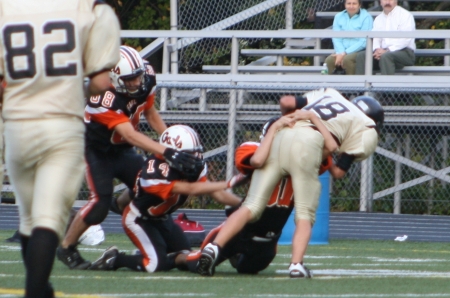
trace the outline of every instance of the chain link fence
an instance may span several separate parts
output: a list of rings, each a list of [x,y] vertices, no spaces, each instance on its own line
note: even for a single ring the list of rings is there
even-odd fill
[[[376,89],[346,88],[339,90],[349,99],[367,92],[378,99],[386,109],[386,120],[380,136],[379,146],[368,168],[359,163],[354,164],[343,180],[331,180],[330,195],[331,211],[354,211],[363,210],[377,212],[450,215],[450,179],[447,175],[450,171],[449,146],[450,114],[449,99],[450,90],[432,89]],[[226,180],[229,119],[231,114],[229,108],[230,92],[234,89],[221,87],[197,85],[168,89],[169,96],[181,99],[186,96],[192,100],[160,113],[168,125],[183,123],[192,126],[200,135],[205,151],[210,180]],[[280,96],[287,94],[301,95],[315,87],[285,90],[281,86],[238,86],[235,125],[235,147],[246,141],[258,141],[262,126],[267,119],[280,114],[278,103]],[[206,195],[190,199],[186,207],[195,208],[223,208]],[[156,140],[157,134],[143,121],[139,129]],[[89,195],[85,184],[78,195],[78,200],[86,200]],[[192,94],[206,94],[206,108],[200,108],[200,99]],[[245,196],[247,188],[243,187],[236,190],[238,195]],[[369,176],[371,185],[367,188],[364,184],[364,175]],[[7,200],[13,197],[13,193],[3,192],[3,199]],[[364,188],[369,190],[368,200],[364,200]],[[160,88],[157,95],[157,104],[159,106]],[[117,180],[117,196],[121,188]]]
[[[314,19],[314,11],[326,11],[343,4],[343,0],[289,0],[292,8],[287,9],[288,0],[228,0],[225,6],[223,1],[213,0],[178,1],[178,30],[272,30],[285,29],[289,27],[298,28],[300,23],[308,19]],[[203,39],[182,47],[179,52],[179,67],[181,73],[195,73],[200,72],[203,65],[213,65],[230,56],[231,39]],[[246,48],[259,41],[259,39],[249,39],[240,39],[240,48]],[[288,19],[291,25],[286,24]],[[287,11],[291,12],[287,17]]]
[[[368,90],[346,88],[339,90],[349,99],[368,91],[382,103],[386,110],[386,122],[382,130],[378,148],[372,159],[373,162],[365,173],[361,163],[354,164],[344,179],[331,182],[331,211],[352,211],[365,210],[375,212],[406,213],[413,214],[450,214],[449,185],[450,180],[446,174],[450,172],[448,152],[449,112],[449,90],[409,89],[372,89]],[[209,179],[214,180],[224,180],[226,175],[229,115],[229,101],[231,89],[208,87],[206,94],[206,110],[200,111],[198,98],[161,113],[168,125],[180,123],[188,124],[198,131],[205,149],[209,171]],[[258,141],[262,126],[268,118],[280,114],[278,103],[280,96],[287,93],[298,95],[315,88],[313,87],[296,90],[282,91],[282,86],[268,86],[264,88],[248,86],[238,90],[236,117],[235,147],[246,141]],[[192,87],[170,89],[169,93],[179,98],[192,97],[194,89],[200,94],[201,86],[197,85]],[[205,196],[192,199],[188,205],[195,208],[218,208],[211,199]],[[372,184],[369,200],[362,200],[363,192],[361,185],[364,173],[368,175]],[[239,195],[244,196],[247,189],[243,188],[237,191]]]

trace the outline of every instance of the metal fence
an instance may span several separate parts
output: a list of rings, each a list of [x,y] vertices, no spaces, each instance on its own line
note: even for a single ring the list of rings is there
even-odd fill
[[[316,11],[325,11],[337,6],[342,5],[343,0],[325,0],[321,1],[313,0],[228,0],[225,6],[223,1],[215,0],[191,0],[189,1],[177,1],[178,13],[178,22],[172,23],[179,30],[273,30],[298,28],[297,24],[309,18],[313,19]],[[213,64],[217,59],[230,54],[231,39],[218,38],[220,39],[202,39],[188,46],[180,48],[179,55],[179,68],[184,72],[195,73],[201,70],[202,65]],[[257,38],[240,39],[242,45],[251,44],[258,40]]]
[[[379,145],[372,159],[367,162],[354,164],[343,180],[331,181],[330,193],[331,211],[362,211],[425,214],[450,214],[450,178],[445,174],[450,172],[448,152],[450,120],[449,96],[448,89],[415,89],[412,93],[410,88],[370,89],[346,87],[339,90],[349,99],[368,91],[383,104],[386,110],[386,121],[381,133]],[[228,151],[246,141],[258,141],[262,125],[269,118],[279,114],[278,99],[286,93],[299,95],[317,87],[313,86],[297,88],[293,87],[283,91],[283,86],[241,86],[237,89],[227,89],[222,86],[205,86],[195,85],[169,89],[169,96],[177,99],[190,98],[189,102],[160,113],[169,125],[181,123],[188,124],[197,130],[204,146],[211,180],[221,180],[226,178]],[[206,196],[191,199],[189,206],[195,208],[213,208],[218,207]],[[236,96],[236,111],[230,111],[230,96]],[[231,122],[235,143],[231,146],[228,138]],[[206,95],[206,102],[201,103],[200,94]],[[142,130],[150,131],[148,125],[142,123]],[[237,191],[241,196],[245,195],[246,188]],[[230,119],[230,115],[235,115],[234,119]]]
[[[340,91],[349,99],[369,91],[386,107],[386,123],[382,130],[379,145],[372,159],[365,163],[354,164],[344,179],[332,182],[330,195],[332,211],[362,211],[424,214],[450,214],[450,199],[449,177],[445,174],[450,172],[448,153],[448,137],[450,117],[449,98],[448,90],[415,89],[411,93],[411,88],[357,89],[346,88]],[[207,160],[211,179],[226,179],[227,157],[226,149],[231,149],[227,137],[229,133],[230,117],[234,112],[229,110],[229,100],[234,90],[208,87],[206,93],[206,109],[199,110],[200,101],[195,99],[177,107],[176,111],[167,110],[161,114],[169,124],[186,123],[192,126],[199,132],[206,151],[211,152]],[[259,87],[248,86],[237,91],[237,99],[235,125],[235,147],[245,141],[257,141],[263,124],[268,118],[279,114],[278,100],[280,96],[287,93],[299,95],[316,87],[312,86],[285,91],[275,88],[271,90],[269,85],[263,90]],[[193,96],[193,91],[201,93],[201,88],[177,88],[169,91],[179,98]],[[244,195],[245,189],[239,194]]]
[[[369,161],[354,164],[343,180],[331,181],[330,196],[332,211],[363,211],[420,214],[450,214],[450,191],[449,184],[450,160],[448,155],[450,122],[450,93],[448,89],[440,88],[365,88],[337,87],[349,99],[367,92],[377,98],[386,109],[386,118],[376,153]],[[283,85],[244,85],[237,87],[206,84],[179,85],[167,84],[160,87],[170,87],[166,89],[170,98],[186,102],[160,112],[167,125],[183,123],[192,126],[199,133],[206,152],[205,156],[209,170],[209,180],[222,180],[227,178],[227,168],[232,161],[234,149],[244,141],[258,141],[262,125],[271,117],[280,114],[278,103],[280,96],[287,93],[298,95],[318,87],[316,86],[292,86],[288,88]],[[190,200],[187,207],[198,208],[221,208],[207,196],[200,196]],[[143,120],[140,130],[157,139],[156,135]],[[77,198],[84,201],[89,196],[85,185]],[[241,196],[245,196],[246,188],[241,188],[236,191]],[[157,91],[157,105],[159,106],[162,88]],[[13,193],[3,192],[3,199],[11,197]],[[116,188],[119,194],[122,188],[118,180]],[[230,133],[235,141],[230,143]],[[235,100],[235,104],[230,104],[230,99]]]

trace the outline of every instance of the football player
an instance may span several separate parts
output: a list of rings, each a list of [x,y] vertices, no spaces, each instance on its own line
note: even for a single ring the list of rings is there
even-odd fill
[[[0,2],[0,78],[5,84],[3,97],[2,115],[4,120],[5,156],[8,173],[19,206],[21,249],[26,272],[25,297],[54,297],[54,292],[49,280],[58,244],[64,233],[71,208],[81,186],[85,167],[84,158],[84,131],[83,114],[85,92],[95,95],[106,91],[110,84],[108,72],[119,60],[120,25],[112,9],[101,0],[68,0],[56,2],[52,0],[5,0]],[[83,88],[84,77],[89,77],[90,81]]]
[[[100,258],[93,262],[89,269],[96,270],[115,270],[124,266],[133,270],[147,272],[166,271],[175,267],[178,252],[190,250],[189,242],[179,225],[175,223],[171,216],[172,213],[185,203],[189,195],[211,194],[214,199],[220,203],[232,206],[239,204],[241,199],[224,190],[233,187],[244,181],[245,176],[241,174],[234,176],[230,181],[214,182],[207,181],[207,169],[206,164],[202,163],[194,169],[181,171],[170,167],[160,154],[154,154],[149,156],[141,170],[136,182],[134,199],[125,209],[122,219],[123,228],[130,239],[139,250],[141,254],[133,255],[120,254],[117,247],[113,246],[107,249]],[[183,125],[174,125],[165,130],[161,135],[160,144],[168,148],[176,149],[181,151],[202,158],[202,148],[198,135],[191,127]]]
[[[120,61],[110,70],[111,88],[101,95],[92,96],[88,99],[85,111],[85,121],[87,129],[85,137],[86,141],[85,156],[87,164],[86,179],[90,193],[89,202],[80,209],[70,226],[61,245],[57,251],[57,258],[71,269],[86,269],[91,263],[82,258],[76,247],[80,236],[87,230],[89,226],[100,224],[106,217],[111,206],[116,206],[113,196],[113,181],[116,177],[130,189],[134,186],[135,179],[144,162],[143,156],[137,153],[133,147],[138,147],[147,152],[161,154],[169,166],[182,170],[188,170],[195,166],[195,162],[202,162],[194,156],[162,145],[138,131],[140,116],[144,115],[149,125],[160,135],[167,127],[154,105],[156,81],[155,74],[151,66],[146,64],[135,49],[127,46],[120,46]]]
[[[351,102],[346,99],[336,89],[328,88],[308,92],[298,99],[292,97],[298,104],[299,109],[292,113],[297,121],[293,128],[286,128],[279,131],[276,135],[272,143],[267,161],[263,167],[254,171],[247,197],[242,206],[227,219],[214,241],[203,248],[197,269],[199,274],[209,276],[214,275],[214,267],[218,259],[221,249],[244,227],[247,222],[258,220],[266,206],[275,187],[283,177],[290,175],[294,191],[296,227],[293,238],[291,263],[289,268],[291,278],[307,278],[312,276],[309,271],[303,264],[303,258],[307,248],[315,218],[315,212],[318,205],[320,192],[320,183],[318,179],[318,171],[323,157],[339,149],[340,156],[335,166],[331,168],[330,172],[334,178],[341,178],[350,167],[353,161],[360,161],[366,159],[375,151],[378,141],[377,128],[382,125],[384,118],[384,111],[380,104],[373,98],[366,96],[356,98]]]
[[[221,251],[216,266],[224,261],[228,259],[234,268],[240,273],[251,274],[255,274],[264,269],[272,262],[276,255],[278,241],[281,235],[282,230],[290,215],[294,207],[292,181],[289,176],[285,177],[277,184],[261,217],[257,222],[246,224],[244,228],[225,245]],[[256,142],[245,142],[236,149],[235,156],[235,165],[238,171],[246,175],[251,175],[254,170],[261,167],[264,163],[268,155],[265,147],[270,148],[270,143],[265,142],[262,146]],[[201,255],[200,251],[208,244],[214,241],[215,237],[221,229],[222,225],[213,229],[207,236],[201,246],[199,251],[196,251],[185,254],[185,264],[178,266],[181,270],[187,267],[191,272],[196,272],[197,263]],[[273,117],[262,128],[261,141],[269,130],[275,131],[279,129],[281,123],[277,123],[279,117]],[[319,172],[321,174],[328,170],[332,164],[332,159],[330,155],[322,162]],[[229,208],[226,212],[228,217],[237,208]]]

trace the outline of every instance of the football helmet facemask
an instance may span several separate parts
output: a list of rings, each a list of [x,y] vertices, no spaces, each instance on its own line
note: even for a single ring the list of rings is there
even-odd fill
[[[271,118],[264,124],[264,125],[262,129],[261,134],[259,138],[260,142],[262,141],[264,137],[267,133],[272,124],[277,121],[280,117],[281,116],[275,116]]]
[[[135,49],[127,46],[120,46],[120,60],[110,72],[110,79],[117,92],[133,97],[139,97],[148,93],[145,74],[146,70],[143,59]],[[136,80],[135,87],[127,86],[126,81],[130,81],[132,80]]]

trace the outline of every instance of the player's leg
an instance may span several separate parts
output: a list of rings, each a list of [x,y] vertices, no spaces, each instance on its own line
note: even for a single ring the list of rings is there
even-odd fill
[[[202,251],[202,255],[198,264],[197,270],[200,275],[211,276],[214,274],[214,267],[218,259],[220,252],[220,248],[225,246],[231,239],[241,231],[248,222],[258,220],[267,204],[276,185],[282,177],[283,173],[278,162],[281,143],[280,141],[286,128],[276,135],[272,143],[270,154],[265,163],[264,167],[253,172],[250,187],[246,199],[241,207],[228,218],[223,225],[214,242],[207,245]]]
[[[283,156],[289,156],[288,159],[282,159],[281,163],[289,172],[291,176],[294,191],[296,227],[293,238],[291,264],[300,264],[293,268],[296,274],[299,267],[303,267],[303,258],[307,248],[311,233],[311,224],[315,219],[315,212],[318,205],[318,200],[320,193],[320,183],[318,180],[318,171],[322,158],[323,142],[323,136],[317,131],[307,127],[303,128],[295,128],[291,131],[292,135],[288,137],[292,140],[291,145],[283,148]],[[309,277],[309,272],[300,270],[303,276],[298,277]]]
[[[165,262],[166,263],[164,270],[169,270],[175,268],[175,267],[181,270],[188,270],[188,266],[187,266],[185,261],[185,257],[191,250],[190,242],[186,235],[183,231],[181,227],[175,223],[171,216],[169,215],[166,220],[157,223],[159,230],[167,246],[167,258]]]
[[[71,269],[86,269],[91,263],[82,258],[77,249],[78,241],[79,237],[92,225],[101,223],[107,216],[111,202],[113,190],[113,182],[114,174],[113,170],[114,158],[101,152],[87,148],[85,154],[87,166],[86,173],[86,179],[90,193],[88,203],[79,210],[68,229],[66,234],[57,252],[58,259]]]
[[[131,190],[127,188],[122,191],[122,192],[117,198],[113,197],[111,201],[111,203],[110,210],[115,213],[121,215],[122,215],[123,211],[128,204],[130,203],[132,196],[133,195]]]
[[[122,220],[122,225],[127,235],[133,243],[141,252],[142,262],[139,268],[133,270],[139,269],[143,271],[151,272],[169,270],[174,268],[174,264],[169,264],[167,257],[167,245],[162,235],[162,231],[169,230],[165,227],[164,220],[143,220],[135,207],[131,204],[125,208]],[[130,264],[130,260],[119,255],[115,263],[115,267],[127,267],[132,269],[137,264]]]
[[[185,254],[184,258],[179,260],[182,266],[191,272],[197,273],[197,268],[198,262],[201,256],[201,251],[204,247],[210,243],[212,243],[219,232],[223,224],[222,224],[217,227],[212,229],[206,236],[200,247],[200,250],[193,251]],[[226,260],[230,256],[234,254],[232,253],[230,254],[229,248],[232,244],[234,238],[239,237],[236,236],[226,245],[222,249],[218,259],[216,263],[216,266]]]
[[[3,187],[4,177],[4,144],[3,135],[4,127],[3,120],[0,114],[0,187]],[[0,194],[0,203],[2,200],[1,195],[1,191]]]
[[[130,148],[130,149],[123,150],[122,154],[119,155],[114,165],[114,172],[116,173],[116,177],[126,185],[128,189],[126,189],[122,192],[120,196],[116,198],[112,198],[111,207],[111,211],[121,214],[125,208],[131,200],[133,196],[132,190],[135,186],[136,180],[138,174],[145,162],[143,156],[138,154],[135,150]]]
[[[27,271],[26,282],[26,297],[44,297],[52,292],[48,282],[55,256],[56,248],[65,231],[71,208],[81,186],[84,168],[84,124],[76,119],[56,119],[35,121],[22,125],[30,131],[39,131],[39,137],[35,136],[36,142],[32,147],[38,161],[35,165],[36,170],[34,180],[34,187],[31,213],[32,231],[27,245],[26,260]],[[27,137],[28,141],[33,140],[32,136],[26,134],[21,137]]]
[[[268,239],[267,242],[251,240],[250,239],[245,243],[241,243],[241,250],[244,253],[240,253],[233,267],[240,273],[247,274],[256,274],[261,271],[268,267],[275,257],[277,249],[277,244],[279,237],[272,239]]]
[[[5,124],[5,139],[9,141],[6,143],[5,157],[6,165],[9,170],[9,179],[11,184],[14,188],[15,198],[18,205],[20,221],[19,231],[21,247],[21,253],[26,271],[28,267],[26,257],[28,249],[28,245],[32,229],[32,219],[31,215],[33,198],[35,171],[34,164],[38,161],[37,156],[28,154],[34,152],[23,152],[24,146],[21,136],[27,137],[26,132],[22,128],[21,122],[12,121]]]

